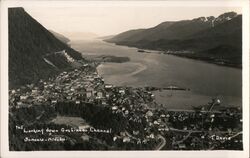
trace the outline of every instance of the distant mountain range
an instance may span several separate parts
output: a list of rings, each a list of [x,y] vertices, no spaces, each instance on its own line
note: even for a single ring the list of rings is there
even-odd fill
[[[201,17],[190,20],[172,21],[164,22],[152,28],[146,29],[140,29],[127,31],[105,40],[105,41],[114,43],[119,45],[123,45],[136,47],[142,49],[149,49],[166,51],[170,52],[173,51],[177,51],[173,54],[185,57],[204,60],[215,63],[237,67],[241,67],[242,61],[242,16],[234,12],[229,12],[221,15],[217,17],[209,16],[211,17]]]
[[[66,32],[64,33],[68,38],[69,36],[69,38],[71,41],[84,40],[94,39],[98,37],[98,35],[94,33],[90,32]]]
[[[72,68],[76,65],[76,60],[83,60],[81,54],[72,49],[66,44],[57,39],[55,36],[40,24],[28,14],[27,14],[23,8],[9,8],[8,12],[9,12],[9,73],[9,84],[10,88],[17,86],[20,86],[25,84],[37,82],[41,79],[45,79],[58,73],[65,70]]]

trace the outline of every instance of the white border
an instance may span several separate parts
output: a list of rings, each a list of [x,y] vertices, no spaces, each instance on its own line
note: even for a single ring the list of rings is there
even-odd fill
[[[249,158],[249,1],[247,0],[228,1],[224,0],[218,1],[150,1],[27,1],[23,0],[15,1],[7,1],[3,0],[1,3],[1,34],[1,41],[0,45],[1,53],[1,102],[0,106],[1,126],[1,153],[0,157],[33,157],[39,158],[44,157],[102,157],[106,158],[127,157],[141,157],[145,158],[154,157],[165,157],[167,156],[173,158],[182,157],[199,158],[203,157],[206,158],[210,157],[217,158]],[[24,7],[32,6],[35,7],[70,7],[93,6],[97,7],[110,6],[146,6],[150,7],[154,6],[169,7],[179,6],[190,7],[198,7],[202,6],[207,7],[217,7],[221,6],[228,7],[242,7],[243,19],[243,69],[242,71],[243,75],[242,79],[243,87],[242,91],[243,95],[243,143],[244,151],[45,151],[23,152],[10,152],[8,148],[8,26],[7,28],[8,20],[8,7],[19,7],[17,6]]]

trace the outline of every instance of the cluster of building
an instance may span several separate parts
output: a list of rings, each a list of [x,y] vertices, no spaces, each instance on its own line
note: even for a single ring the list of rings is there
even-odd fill
[[[242,121],[240,111],[234,109],[214,112],[210,109],[206,111],[202,110],[198,111],[170,111],[158,108],[152,108],[157,106],[152,92],[144,88],[120,87],[108,84],[105,84],[103,78],[99,76],[95,69],[96,63],[87,63],[80,68],[72,71],[59,73],[59,75],[46,81],[42,80],[36,84],[29,84],[16,89],[9,90],[9,102],[10,108],[17,108],[29,107],[40,104],[45,105],[53,105],[59,102],[75,102],[75,104],[79,104],[82,102],[87,102],[109,107],[112,113],[122,114],[122,116],[128,120],[130,128],[125,131],[122,131],[118,134],[113,135],[113,142],[122,141],[123,143],[146,144],[151,141],[161,141],[162,136],[169,139],[172,147],[172,149],[182,150],[189,149],[205,149],[203,141],[212,144],[222,143],[230,140],[222,139],[225,137],[232,137],[233,141],[242,142],[240,135],[242,128],[240,125]],[[236,124],[227,125],[234,120]]]
[[[103,79],[95,72],[90,71],[93,65],[89,64],[85,64],[81,69],[76,69],[72,71],[68,72],[63,72],[54,78],[50,78],[48,81],[41,80],[36,84],[28,84],[17,89],[13,89],[9,91],[9,100],[10,108],[14,107],[17,108],[28,107],[33,105],[44,104],[48,104],[53,105],[60,101],[73,101],[77,104],[80,104],[81,101],[86,101],[90,102],[96,99],[102,99],[104,104],[104,99],[103,92],[101,86],[103,86]]]

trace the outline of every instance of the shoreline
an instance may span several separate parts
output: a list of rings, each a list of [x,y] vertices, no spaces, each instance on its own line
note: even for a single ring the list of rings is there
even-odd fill
[[[131,61],[129,57],[122,57],[111,55],[84,55],[82,56],[88,60],[88,61],[92,62],[96,62],[107,63],[105,62],[112,63],[123,63]]]
[[[107,84],[97,71],[100,62],[90,62],[89,64],[85,64],[80,68],[67,72],[63,72],[53,80],[47,82],[43,82],[43,88],[34,91],[35,87],[25,96],[34,93],[38,96],[46,91],[53,92],[54,88],[58,87],[58,91],[63,90],[61,96],[53,96],[58,99],[49,101],[45,98],[51,98],[51,93],[44,97],[46,105],[55,110],[53,115],[49,110],[34,116],[37,122],[33,122],[29,127],[35,126],[42,121],[44,121],[44,125],[48,125],[49,121],[53,120],[60,124],[51,126],[56,129],[68,129],[63,126],[69,124],[76,126],[81,130],[72,130],[73,136],[65,136],[65,133],[60,134],[70,140],[78,137],[78,131],[87,131],[81,127],[90,125],[90,133],[86,137],[92,136],[98,140],[103,140],[103,138],[96,137],[91,135],[91,130],[93,127],[93,132],[102,133],[111,133],[112,137],[124,142],[125,140],[135,144],[142,138],[147,141],[145,143],[145,149],[137,145],[129,149],[126,149],[126,144],[116,144],[114,139],[104,139],[112,144],[107,149],[118,150],[120,147],[122,150],[138,150],[142,149],[153,150],[153,148],[168,150],[176,150],[176,148],[170,147],[165,143],[170,139],[169,144],[178,143],[178,141],[171,141],[171,137],[165,136],[170,131],[175,138],[175,135],[179,136],[181,131],[183,138],[189,131],[189,136],[193,133],[195,136],[196,131],[202,131],[208,134],[207,138],[212,134],[208,128],[204,129],[199,126],[199,122],[193,125],[190,123],[183,125],[183,121],[190,121],[194,119],[200,122],[200,116],[210,119],[212,114],[215,119],[220,119],[219,115],[222,111],[211,111],[207,108],[216,103],[213,101],[205,105],[203,110],[174,109],[166,107],[162,107],[160,104],[156,103],[151,91],[145,89],[145,87],[137,88],[122,86],[111,85]],[[82,93],[78,86],[84,82],[86,83],[85,88],[90,90],[92,95],[82,98],[72,99]],[[21,115],[25,106],[15,108],[15,103],[12,102],[13,115]],[[230,118],[223,118],[227,120],[233,119],[237,121],[239,120],[237,116],[241,114],[238,109]],[[233,125],[239,133],[242,131],[241,126]],[[20,139],[20,137],[10,137],[12,142]],[[34,102],[30,108],[38,108],[39,106]],[[91,146],[90,150],[97,150],[99,146]],[[47,112],[52,115],[47,118],[43,118],[43,113],[47,116]],[[64,81],[69,81],[71,86],[65,86]],[[229,133],[225,130],[221,128],[220,132],[224,134]],[[107,124],[102,120],[108,120],[114,124]],[[94,91],[99,91],[103,95],[93,94]],[[72,143],[72,149],[76,148],[77,143]],[[15,118],[10,115],[9,119],[14,122]],[[47,108],[41,103],[40,108]],[[100,123],[104,128],[97,128]],[[74,91],[69,96],[69,91]],[[12,99],[16,94],[12,93]],[[93,119],[97,117],[101,117],[101,119]],[[145,126],[141,126],[142,120]],[[15,135],[15,133],[10,133],[10,135]],[[91,145],[92,141],[87,141]],[[194,150],[191,146],[189,150]],[[59,113],[59,120],[54,120],[57,119]],[[177,87],[168,87],[172,89]],[[25,122],[24,126],[29,124]],[[187,141],[183,143],[189,144]],[[84,112],[79,114],[79,111]],[[102,142],[97,145],[102,145]],[[193,126],[196,128],[194,131]],[[138,126],[143,128],[137,128]],[[108,96],[104,94],[109,94]],[[39,149],[43,150],[44,148]]]
[[[132,54],[132,58],[129,53],[127,56],[131,57],[131,61],[130,62],[126,63],[117,64],[113,62],[101,62],[99,66],[105,65],[104,68],[100,67],[97,68],[102,70],[100,72],[98,69],[99,75],[100,73],[102,77],[104,77],[108,84],[113,84],[119,86],[125,86],[140,87],[144,87],[148,85],[149,84],[142,84],[145,83],[139,80],[141,74],[144,74],[143,69],[147,69],[145,68],[135,68],[131,69],[131,68],[136,66],[130,65],[130,63],[135,60],[134,59]],[[132,53],[140,55],[141,53],[136,52],[138,49],[134,47],[125,46],[121,46],[121,51],[126,51],[128,48],[131,54],[132,51]],[[96,50],[94,52],[92,57],[104,54],[105,57],[105,52],[109,52],[109,49],[104,49],[104,53],[102,53],[98,54]],[[108,45],[112,47],[116,47],[116,46],[116,44],[107,42],[102,40],[99,40],[100,42]],[[150,51],[152,55],[162,53],[161,51],[144,49],[146,50],[144,51]],[[206,64],[208,63],[200,60],[190,59],[189,57],[188,61],[189,60],[192,62],[204,63]],[[127,55],[122,52],[121,53],[117,52],[119,49],[114,49],[117,51],[110,54],[112,55],[116,55],[115,53],[119,54],[118,55],[118,56]],[[218,65],[220,68],[218,69],[230,68],[231,70],[231,67],[222,66]],[[239,103],[236,101],[237,104],[233,103],[234,105],[238,105],[242,106],[241,101],[239,101]],[[195,89],[189,86],[181,87],[182,88],[190,88],[193,90]],[[124,70],[123,67],[125,66],[129,66],[128,69]],[[211,66],[217,66],[216,64],[208,64]],[[138,82],[139,85],[134,85],[133,83]],[[151,57],[150,53],[145,53],[146,55],[149,54],[149,58]],[[183,58],[178,58],[181,59],[188,60],[184,58]],[[120,71],[119,68],[123,68]],[[135,62],[138,60],[136,58]],[[149,69],[151,68],[149,64]],[[131,80],[127,82],[126,80]],[[227,97],[227,101],[228,99],[230,97]],[[237,70],[241,70],[239,69],[234,69]],[[117,46],[118,47],[120,47],[120,45]],[[148,66],[147,63],[146,66]]]
[[[201,57],[189,56],[185,56],[185,54],[180,54],[171,53],[167,54],[164,55],[171,55],[181,57],[183,58],[196,60],[201,61],[212,64],[216,64],[215,65],[227,67],[234,68],[242,70],[242,65],[237,65],[228,63],[224,63],[218,62],[208,59],[202,59]]]
[[[209,59],[205,58],[207,59],[201,57],[191,56],[187,56],[191,54],[183,54],[179,53],[181,54],[173,53],[165,53],[165,51],[163,50],[151,49],[143,48],[132,46],[121,44],[110,42],[103,40],[103,41],[107,43],[111,43],[115,45],[122,46],[126,46],[126,47],[138,49],[138,53],[149,53],[147,54],[154,53],[166,55],[171,55],[184,58],[188,59],[197,60],[195,61],[200,61],[216,65],[221,66],[233,68],[240,69],[242,70],[242,65],[240,65],[229,63],[221,63],[224,61],[214,61],[217,59],[213,60]]]

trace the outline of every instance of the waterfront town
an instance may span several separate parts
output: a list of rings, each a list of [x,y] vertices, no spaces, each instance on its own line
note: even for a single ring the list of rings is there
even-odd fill
[[[59,138],[65,142],[60,142],[63,147],[55,150],[153,150],[227,150],[229,149],[242,150],[242,113],[241,108],[233,107],[228,108],[220,106],[220,101],[217,97],[210,102],[190,110],[170,110],[163,106],[157,104],[152,89],[158,89],[153,87],[121,87],[105,83],[104,79],[98,75],[96,68],[99,63],[96,62],[84,63],[81,67],[67,71],[62,72],[58,75],[47,80],[41,80],[35,84],[30,84],[14,89],[9,90],[9,109],[12,128],[14,135],[10,139],[24,139],[15,141],[25,141],[29,140],[26,150],[33,150],[30,146],[39,149],[48,149],[39,145],[35,138],[27,138],[31,135],[19,131],[19,129],[14,127],[21,125],[28,129],[44,127],[45,126],[56,128],[59,132],[54,135],[50,133],[50,137]],[[65,129],[71,129],[72,133],[67,133]],[[24,117],[20,120],[19,115]],[[23,136],[14,136],[18,134]],[[33,113],[29,113],[30,109]]]

